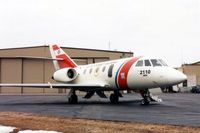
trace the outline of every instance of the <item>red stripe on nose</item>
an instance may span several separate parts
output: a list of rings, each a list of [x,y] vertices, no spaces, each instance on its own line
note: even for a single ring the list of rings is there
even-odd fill
[[[129,61],[124,64],[119,73],[118,78],[118,85],[120,88],[121,89],[129,89],[127,80],[129,71],[131,67],[140,57],[135,57],[137,58],[133,58],[129,60]]]

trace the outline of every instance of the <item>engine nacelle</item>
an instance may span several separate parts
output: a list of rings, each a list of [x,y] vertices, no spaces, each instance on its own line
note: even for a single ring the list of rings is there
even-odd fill
[[[78,74],[76,70],[72,68],[65,68],[58,70],[54,73],[52,78],[57,81],[62,82],[68,82],[72,81],[77,78]]]

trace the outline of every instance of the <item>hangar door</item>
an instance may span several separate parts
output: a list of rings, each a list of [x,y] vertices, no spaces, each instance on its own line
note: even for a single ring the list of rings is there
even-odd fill
[[[22,79],[23,83],[44,83],[44,61],[42,60],[37,60],[23,59],[23,68]],[[22,93],[43,93],[44,89],[42,88],[33,88],[23,87]]]
[[[0,77],[1,83],[21,83],[21,80],[22,76],[21,78],[22,66],[22,60],[20,59],[1,59],[0,64],[1,64],[0,67]],[[10,87],[0,87],[1,94],[2,93],[21,93],[21,87],[14,87],[16,88]]]

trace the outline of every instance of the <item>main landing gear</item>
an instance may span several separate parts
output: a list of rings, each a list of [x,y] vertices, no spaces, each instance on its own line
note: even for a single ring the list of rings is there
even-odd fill
[[[78,103],[78,98],[75,92],[76,91],[71,89],[69,93],[68,100],[69,105],[70,104],[74,104]]]
[[[118,103],[119,99],[119,96],[117,94],[113,93],[110,95],[110,102],[114,104]]]
[[[113,91],[115,92],[111,94],[110,97],[110,102],[113,104],[115,104],[119,102],[119,97],[122,97],[122,94],[118,91]]]
[[[141,102],[141,105],[149,105],[150,102],[162,102],[162,99],[160,99],[156,96],[154,96],[150,93],[148,89],[144,89],[146,90],[141,90],[140,93],[143,98]]]

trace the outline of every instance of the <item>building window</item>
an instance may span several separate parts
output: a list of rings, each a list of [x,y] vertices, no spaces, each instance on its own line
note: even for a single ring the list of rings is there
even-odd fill
[[[187,81],[186,79],[183,83],[183,87],[187,87]]]

